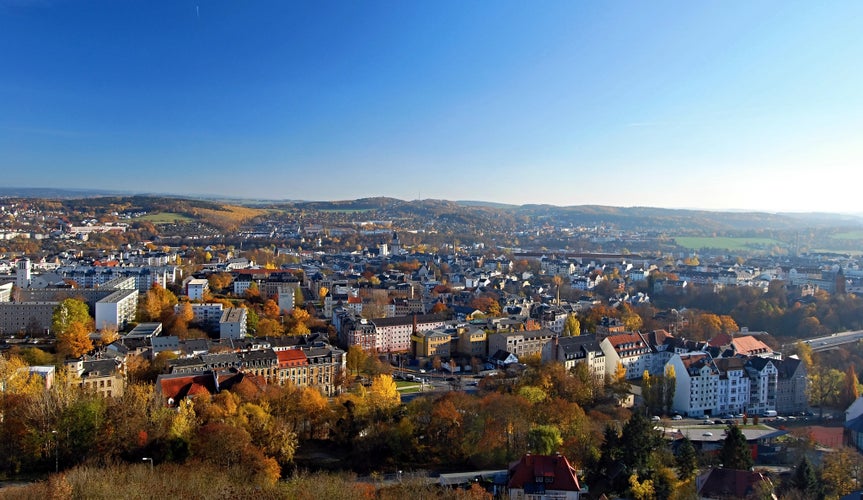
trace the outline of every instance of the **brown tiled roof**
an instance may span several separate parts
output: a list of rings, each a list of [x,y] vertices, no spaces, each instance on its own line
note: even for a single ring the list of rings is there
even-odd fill
[[[772,351],[766,344],[752,336],[745,336],[741,337],[738,337],[732,340],[732,344],[736,353],[746,355],[751,355],[768,353],[772,353]]]
[[[698,479],[702,479],[698,493],[700,497],[723,498],[745,498],[755,490],[756,485],[764,481],[770,483],[768,479],[760,473],[744,470],[727,469],[715,468],[705,473],[706,477],[702,476]]]
[[[308,362],[306,354],[300,349],[289,349],[287,350],[281,350],[276,352],[279,362],[279,367],[294,366],[298,366],[306,364]]]
[[[528,454],[509,467],[510,477],[507,487],[523,489],[527,492],[535,488],[537,478],[543,478],[543,486],[545,491],[551,490],[564,491],[580,491],[580,486],[575,471],[564,455],[532,455]]]

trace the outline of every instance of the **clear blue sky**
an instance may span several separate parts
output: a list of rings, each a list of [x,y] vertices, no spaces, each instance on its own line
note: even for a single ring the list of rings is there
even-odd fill
[[[93,188],[150,192],[218,194],[240,197],[323,200],[378,196],[489,200],[497,202],[863,212],[863,2],[625,2],[374,1],[0,0],[0,185]]]

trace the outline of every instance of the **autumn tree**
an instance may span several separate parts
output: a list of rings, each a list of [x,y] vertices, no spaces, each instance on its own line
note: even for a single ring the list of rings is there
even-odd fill
[[[476,309],[490,316],[500,316],[501,312],[500,305],[497,299],[490,296],[482,296],[474,299],[470,302],[469,307]]]
[[[263,305],[262,312],[263,316],[269,319],[274,320],[278,320],[281,315],[281,311],[278,305],[275,301],[271,299],[267,299]]]
[[[859,389],[859,382],[853,362],[848,367],[845,373],[844,382],[841,395],[841,405],[846,408],[858,398],[860,394]]]
[[[279,321],[265,317],[258,321],[256,332],[259,336],[269,337],[270,336],[278,337],[284,335],[284,330],[283,326]]]
[[[302,335],[310,333],[308,325],[311,319],[308,312],[301,308],[296,307],[290,311],[288,318],[287,329],[287,333],[291,335]]]
[[[56,335],[57,341],[57,352],[66,357],[78,358],[93,350],[93,345],[89,335],[90,331],[85,327],[83,323],[75,321],[71,323],[64,331]]]
[[[173,314],[173,306],[178,303],[178,299],[174,293],[166,289],[157,283],[154,283],[150,289],[141,298],[138,312],[142,321],[161,321],[165,318]]]
[[[349,372],[353,372],[355,374],[359,374],[360,369],[364,366],[367,355],[359,345],[353,345],[348,348],[346,356],[346,368]]]
[[[550,455],[559,450],[563,442],[560,431],[556,426],[550,425],[534,425],[528,433],[528,442],[531,452],[541,455]]]
[[[818,363],[809,374],[809,395],[811,404],[820,408],[821,417],[823,417],[824,405],[835,404],[838,400],[844,381],[845,374],[837,369],[828,367]]]
[[[580,323],[575,314],[568,314],[565,320],[564,325],[563,332],[563,336],[577,336],[581,334],[580,327]]]
[[[218,291],[222,291],[231,284],[233,280],[232,276],[228,273],[224,272],[219,272],[208,275],[208,280],[210,289]]]
[[[842,497],[848,494],[853,490],[860,487],[857,481],[863,468],[863,458],[855,451],[846,447],[842,447],[830,453],[825,453],[821,474],[821,480],[826,492],[830,498]]]
[[[55,307],[52,316],[52,324],[51,328],[55,335],[65,333],[71,325],[78,323],[84,330],[92,330],[94,322],[89,313],[89,309],[86,303],[80,300],[72,298],[64,299],[59,305]]]

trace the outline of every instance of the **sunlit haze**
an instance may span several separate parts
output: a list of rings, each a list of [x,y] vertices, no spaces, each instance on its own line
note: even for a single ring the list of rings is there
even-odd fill
[[[318,2],[0,0],[0,166],[3,186],[113,189],[135,192],[218,195],[247,198],[325,200],[380,196],[566,205],[588,204],[726,209],[863,212],[860,204],[863,115],[863,2],[424,2],[333,1]]]

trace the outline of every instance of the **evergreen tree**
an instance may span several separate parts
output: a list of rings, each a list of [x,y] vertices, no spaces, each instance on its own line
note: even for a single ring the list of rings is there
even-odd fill
[[[798,464],[790,480],[790,487],[799,491],[807,498],[817,499],[823,497],[822,489],[815,470],[809,460],[804,456]]]
[[[639,472],[647,469],[652,451],[661,444],[661,438],[647,417],[642,412],[635,412],[625,426],[622,433],[621,440],[625,448],[625,454],[621,457],[631,472]]]
[[[741,430],[736,424],[728,425],[727,435],[720,451],[719,456],[724,468],[730,469],[749,470],[753,465],[753,460],[751,450]]]
[[[692,443],[689,439],[684,437],[678,448],[676,457],[676,464],[678,469],[679,475],[682,480],[687,480],[694,476],[697,471],[698,465],[698,460],[696,451]]]

